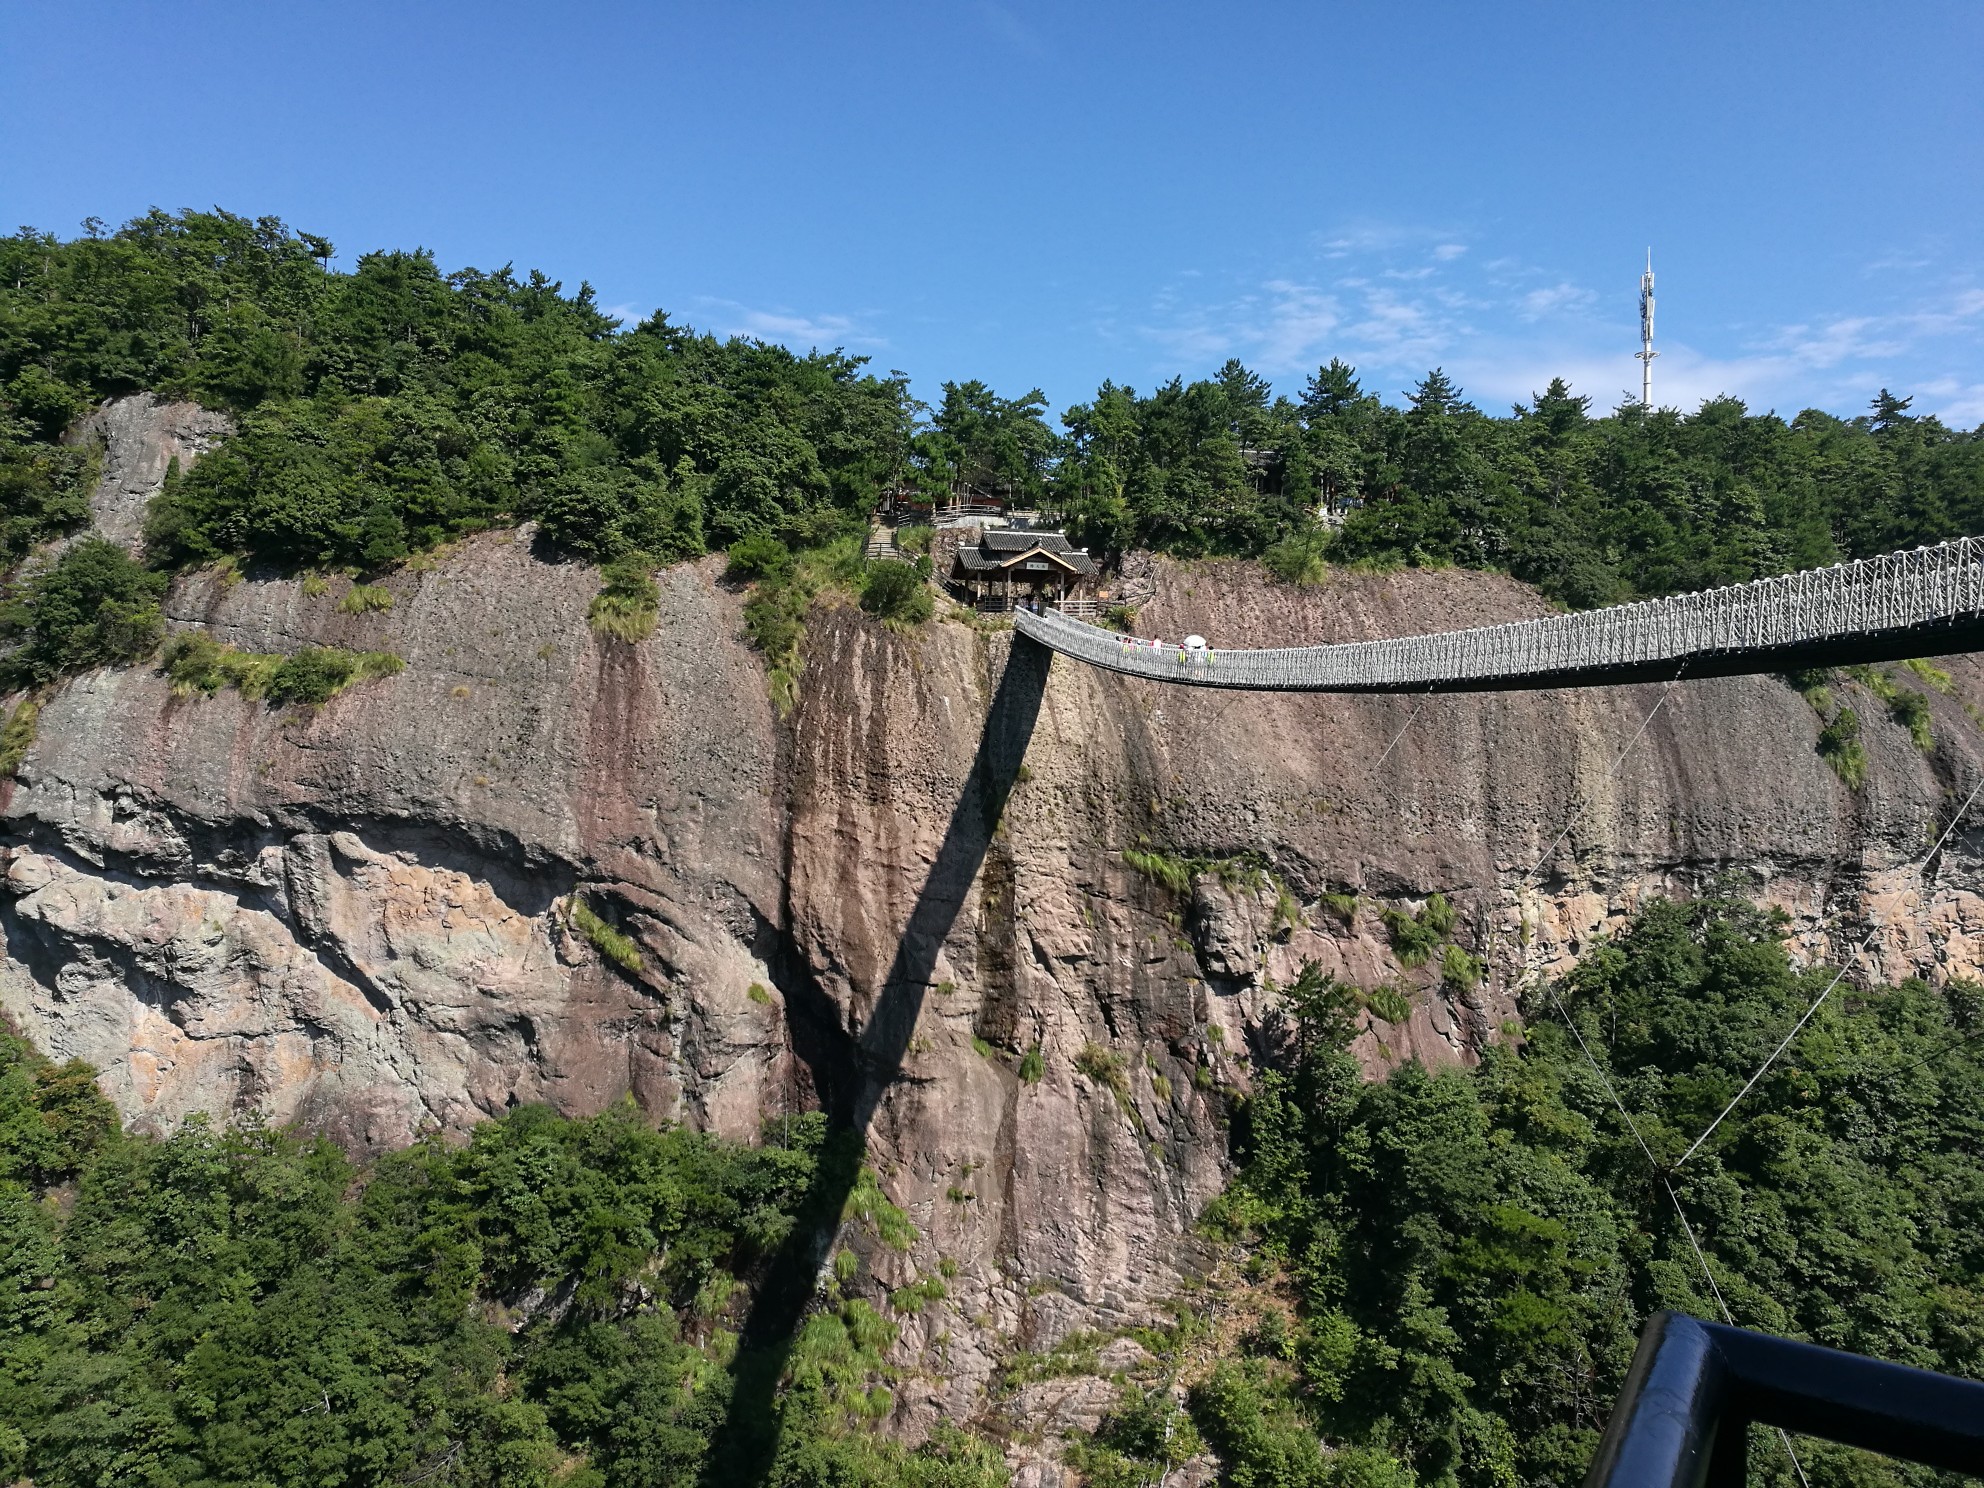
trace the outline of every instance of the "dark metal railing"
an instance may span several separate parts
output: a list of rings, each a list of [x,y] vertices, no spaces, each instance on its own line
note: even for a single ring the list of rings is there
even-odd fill
[[[1663,1311],[1648,1322],[1584,1488],[1741,1488],[1746,1479],[1749,1425],[1758,1424],[1851,1445],[1927,1466],[1984,1475],[1984,1384],[1700,1320]]]

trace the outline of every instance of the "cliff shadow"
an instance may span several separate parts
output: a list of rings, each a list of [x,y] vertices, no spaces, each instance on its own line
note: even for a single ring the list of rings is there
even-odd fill
[[[710,1444],[700,1480],[710,1488],[766,1482],[776,1461],[783,1437],[777,1390],[866,1156],[869,1129],[907,1050],[940,952],[971,890],[1015,784],[1040,711],[1052,652],[1017,633],[988,711],[971,769],[866,1023],[853,1043],[854,1069],[829,1101],[829,1133],[791,1233],[770,1260],[741,1332],[726,1417]]]

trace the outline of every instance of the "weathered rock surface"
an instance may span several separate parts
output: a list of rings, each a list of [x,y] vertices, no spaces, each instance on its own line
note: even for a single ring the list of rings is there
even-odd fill
[[[749,1137],[762,1119],[826,1099],[869,1120],[872,1161],[922,1237],[907,1255],[865,1245],[871,1286],[900,1287],[950,1261],[949,1298],[903,1320],[898,1429],[980,1413],[1002,1356],[1145,1321],[1207,1260],[1191,1225],[1229,1175],[1224,1096],[1285,1032],[1273,988],[1310,959],[1368,988],[1387,981],[1411,993],[1409,1020],[1369,1023],[1357,1046],[1366,1063],[1469,1060],[1512,1019],[1522,976],[1566,966],[1646,895],[1699,889],[1727,874],[1791,912],[1804,954],[1843,954],[1876,925],[1864,966],[1878,976],[1974,974],[1984,964],[1983,829],[1966,826],[1926,868],[1920,858],[1984,763],[1965,700],[1984,700],[1984,675],[1957,658],[1955,696],[1934,696],[1935,753],[1865,707],[1869,784],[1849,793],[1814,751],[1819,720],[1794,690],[1760,677],[1598,691],[1375,699],[1173,691],[1055,662],[1008,800],[986,790],[1014,727],[1012,635],[954,619],[902,636],[845,607],[815,614],[798,710],[780,721],[715,561],[665,571],[657,636],[632,647],[589,632],[590,569],[539,560],[523,535],[487,534],[389,580],[393,609],[354,616],[295,581],[192,576],[173,591],[169,619],[257,652],[324,644],[396,650],[407,670],[301,712],[225,695],[180,699],[148,668],[77,678],[43,708],[39,741],[0,798],[5,847],[0,1006],[53,1055],[89,1058],[129,1120],[151,1127],[256,1109],[378,1149],[539,1100],[584,1113],[630,1094],[651,1113]],[[1339,576],[1317,591],[1288,590],[1243,565],[1154,566],[1145,633],[1204,632],[1226,646],[1346,639],[1509,619],[1542,609],[1521,585],[1476,573]],[[1437,890],[1460,912],[1455,937],[1489,966],[1479,990],[1442,991],[1436,970],[1398,967],[1378,910],[1412,910]],[[609,965],[567,925],[574,893],[637,938],[645,963],[636,975]],[[1230,865],[1177,896],[1124,863],[1138,845]],[[1079,1425],[1108,1403],[1092,1386],[1062,1383],[1000,1408]],[[1059,1481],[1049,1455],[1015,1449],[1034,1482]]]
[[[104,453],[100,477],[90,499],[92,526],[100,536],[134,552],[141,544],[147,505],[163,484],[173,459],[186,468],[233,431],[228,416],[189,402],[160,402],[153,394],[143,393],[109,401],[78,421],[65,440],[71,444],[101,443]]]

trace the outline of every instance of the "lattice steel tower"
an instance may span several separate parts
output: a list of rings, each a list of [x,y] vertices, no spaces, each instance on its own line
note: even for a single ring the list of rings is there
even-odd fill
[[[1655,302],[1654,291],[1654,274],[1651,267],[1651,251],[1649,246],[1645,271],[1640,282],[1640,317],[1642,336],[1642,349],[1636,358],[1642,362],[1642,406],[1651,410],[1651,362],[1658,354],[1653,348]]]

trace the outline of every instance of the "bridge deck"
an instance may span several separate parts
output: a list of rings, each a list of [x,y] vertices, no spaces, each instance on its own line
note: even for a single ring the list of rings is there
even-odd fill
[[[1408,692],[1468,691],[1603,685],[1639,680],[1779,671],[1984,649],[1984,539],[1967,538],[1819,569],[1663,599],[1476,629],[1350,643],[1182,655],[1179,643],[1158,647],[1053,613],[1015,615],[1016,629],[1055,651],[1098,667],[1162,682],[1194,686],[1277,691]]]

